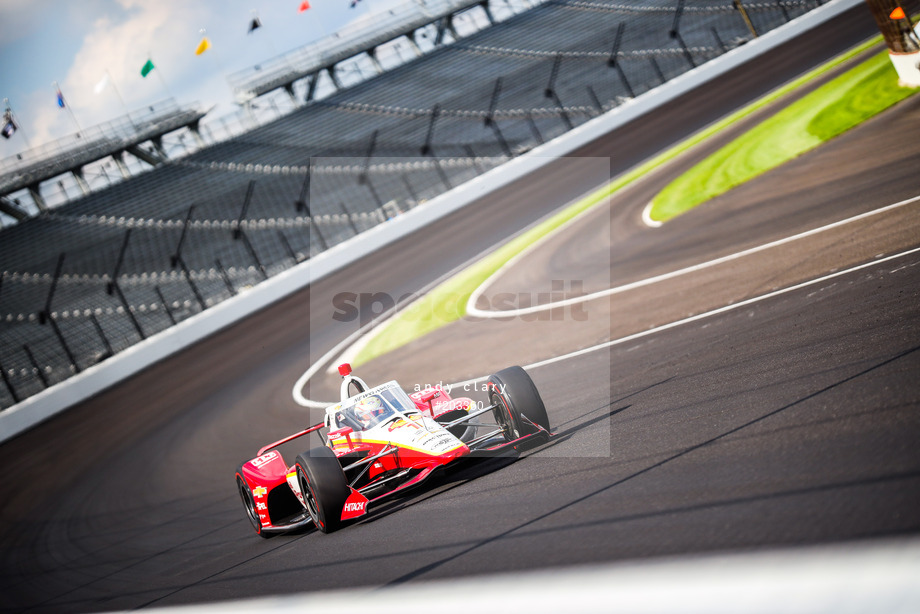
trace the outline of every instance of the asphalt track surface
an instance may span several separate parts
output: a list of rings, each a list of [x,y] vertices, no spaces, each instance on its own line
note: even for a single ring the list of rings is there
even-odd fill
[[[920,529],[920,412],[919,253],[909,254],[639,340],[531,370],[558,437],[522,456],[469,464],[331,536],[309,531],[263,540],[252,534],[235,490],[232,470],[261,446],[315,420],[291,401],[291,385],[313,360],[360,324],[333,321],[333,296],[341,291],[410,294],[601,182],[597,167],[561,159],[558,164],[334,275],[0,446],[5,492],[0,515],[0,611],[96,611],[194,603],[354,586],[392,586],[440,578],[588,563],[914,536]],[[902,164],[889,164],[891,134],[920,135],[920,108],[915,97],[840,140],[837,149],[804,157],[775,177],[765,176],[741,192],[656,230],[643,229],[637,218],[648,186],[609,208],[608,277],[569,247],[564,232],[544,249],[569,255],[569,268],[508,277],[519,289],[560,277],[609,284],[709,258],[918,195],[919,139],[905,139],[897,152]],[[608,157],[615,175],[739,106],[876,32],[867,10],[860,6],[826,27],[584,148],[583,157]],[[824,261],[828,251],[812,247],[783,250],[802,270],[774,269],[775,256],[759,258],[744,270],[767,273],[743,293],[748,296],[847,266]],[[907,207],[890,223],[902,233],[862,228],[837,242],[878,253],[847,258],[864,263],[920,245],[916,208]],[[462,364],[443,343],[426,361],[427,371],[401,374],[418,382],[479,367]],[[701,286],[689,283],[660,298],[686,315],[706,309]],[[624,318],[649,325],[623,307],[608,307],[611,316],[595,342],[609,340]],[[523,338],[495,338],[481,348],[484,357],[518,344]],[[546,347],[522,348],[515,362],[528,364]],[[330,385],[319,381],[307,395],[322,397]],[[536,267],[559,261],[540,253],[531,260]],[[390,371],[412,371],[390,358]]]

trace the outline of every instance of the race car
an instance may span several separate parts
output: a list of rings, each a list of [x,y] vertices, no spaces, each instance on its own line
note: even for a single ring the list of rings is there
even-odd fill
[[[341,377],[340,402],[327,408],[322,422],[261,448],[256,457],[242,464],[236,471],[236,482],[248,518],[257,534],[264,537],[312,525],[325,534],[336,530],[350,520],[366,515],[372,504],[425,482],[433,473],[463,458],[492,455],[551,438],[550,425],[545,406],[530,376],[520,367],[510,367],[490,376],[485,384],[489,405],[482,407],[470,398],[453,398],[440,386],[408,394],[394,380],[371,388],[353,373],[348,364],[338,366]],[[299,454],[292,465],[286,462],[276,447],[316,431],[325,444]],[[495,423],[479,422],[479,416],[492,415]]]

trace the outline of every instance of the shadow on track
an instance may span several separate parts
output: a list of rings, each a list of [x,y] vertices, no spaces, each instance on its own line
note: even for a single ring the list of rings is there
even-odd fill
[[[595,490],[489,538],[481,540],[458,553],[415,569],[385,584],[381,588],[396,586],[418,578],[422,575],[436,569],[449,562],[483,547],[506,538],[510,535],[618,486],[679,459],[770,418],[893,363],[920,350],[920,345],[902,352],[854,374],[839,380],[814,392],[706,440],[686,448],[638,471]],[[915,476],[909,475],[893,476],[898,479]],[[889,476],[883,476],[875,479],[884,480]]]

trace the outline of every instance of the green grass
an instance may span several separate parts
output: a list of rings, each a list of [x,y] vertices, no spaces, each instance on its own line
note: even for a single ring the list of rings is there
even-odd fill
[[[510,259],[534,242],[593,206],[605,198],[610,193],[610,185],[600,190],[531,228],[450,279],[437,286],[429,293],[412,303],[386,323],[370,341],[351,361],[355,367],[459,319],[465,315],[467,302],[473,291],[484,282]]]
[[[652,201],[651,217],[656,220],[665,221],[717,196],[817,147],[823,143],[856,126],[916,92],[916,89],[899,87],[897,75],[885,51],[872,57],[775,114],[705,159],[664,188]]]
[[[446,281],[389,320],[352,360],[353,365],[360,365],[400,347],[462,317],[465,313],[465,306],[472,292],[509,260],[530,245],[570,220],[608,198],[634,181],[740,120],[776,101],[875,45],[881,43],[880,35],[813,70],[785,86],[776,90],[696,134],[670,149],[647,161],[595,192],[528,230],[450,279]],[[818,113],[814,119],[816,123],[815,130],[826,135],[825,117]],[[652,211],[653,219],[663,221],[669,218],[659,217],[660,212]]]

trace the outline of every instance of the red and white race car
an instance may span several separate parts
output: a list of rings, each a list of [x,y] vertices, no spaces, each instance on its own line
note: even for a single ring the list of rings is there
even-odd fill
[[[347,521],[367,514],[369,505],[421,483],[435,471],[465,457],[493,455],[551,435],[548,417],[541,397],[527,373],[520,367],[509,367],[489,377],[486,386],[489,405],[481,408],[470,398],[451,399],[439,386],[408,395],[394,380],[372,388],[352,374],[349,364],[338,367],[343,378],[340,403],[327,407],[324,421],[262,448],[254,458],[242,464],[236,472],[237,485],[248,517],[257,534],[265,536],[313,524],[324,533],[334,531]],[[317,430],[325,445],[299,454],[289,466],[276,447]],[[478,422],[477,417],[489,414],[495,417],[493,424]]]

